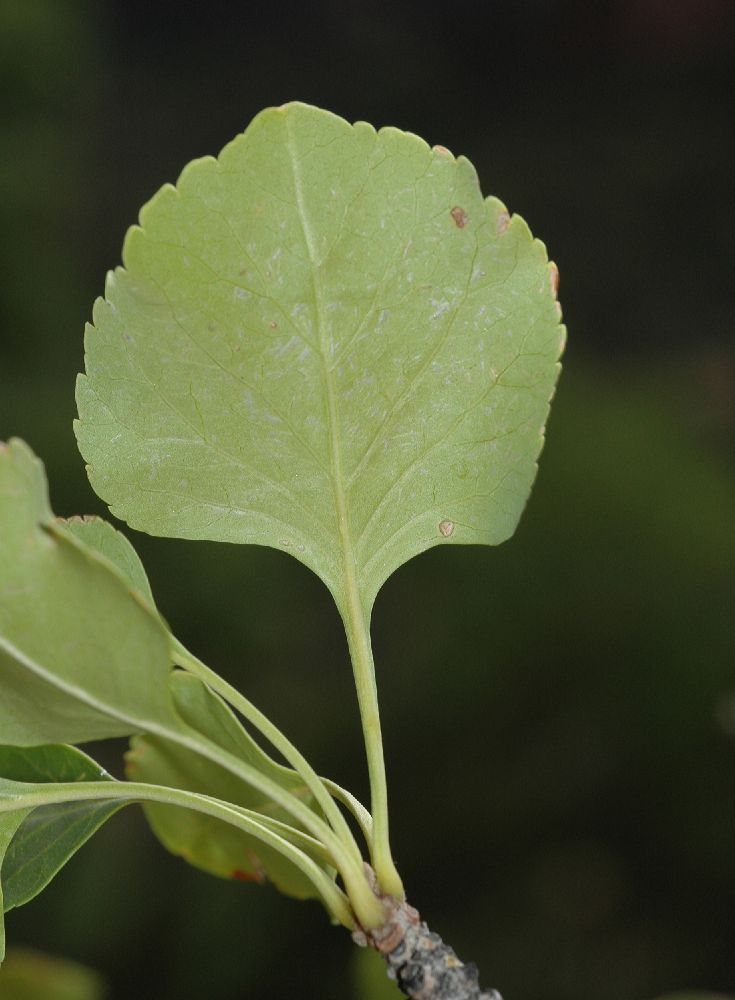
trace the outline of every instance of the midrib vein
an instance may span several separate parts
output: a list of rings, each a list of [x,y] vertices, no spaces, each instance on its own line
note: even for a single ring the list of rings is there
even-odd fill
[[[333,492],[342,561],[342,578],[331,589],[344,623],[351,659],[366,750],[374,825],[371,854],[379,879],[384,871],[396,881],[401,892],[400,881],[393,865],[388,839],[388,813],[386,781],[376,683],[369,631],[369,609],[364,603],[359,583],[343,479],[339,417],[334,369],[330,363],[331,343],[325,319],[324,294],[316,243],[305,205],[303,183],[288,115],[286,119],[287,145],[291,161],[298,214],[311,266],[324,389],[326,396]]]
[[[339,414],[334,370],[330,363],[332,345],[325,316],[323,288],[320,263],[313,229],[306,209],[301,169],[295,146],[291,123],[287,115],[286,119],[287,145],[291,162],[297,209],[311,268],[321,369],[326,398],[331,476],[335,509],[342,556],[342,565],[344,576],[344,593],[338,596],[346,598],[347,608],[339,607],[342,612],[346,611],[355,622],[365,620],[359,591],[349,515],[343,479]]]

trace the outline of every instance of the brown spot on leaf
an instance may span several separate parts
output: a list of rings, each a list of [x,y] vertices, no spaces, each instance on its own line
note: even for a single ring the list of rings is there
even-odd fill
[[[276,321],[274,320],[269,323],[269,327],[273,330],[277,329],[278,325]]]
[[[439,155],[451,157],[452,155],[449,149],[442,145],[438,145],[433,146],[433,151]]]
[[[449,520],[442,520],[439,525],[439,530],[442,536],[446,538],[451,536],[453,532],[455,527],[453,522]]]
[[[496,225],[496,231],[498,236],[503,235],[508,229],[510,222],[510,215],[506,210],[499,212]]]
[[[557,297],[559,285],[559,271],[557,265],[553,262],[549,262],[549,276],[551,291],[555,299]]]
[[[451,209],[450,213],[457,227],[461,229],[467,225],[469,218],[464,209],[460,206],[456,206]]]
[[[263,879],[262,875],[258,872],[247,872],[241,869],[233,869],[231,873],[231,878],[235,880],[247,882],[256,882],[261,883]]]

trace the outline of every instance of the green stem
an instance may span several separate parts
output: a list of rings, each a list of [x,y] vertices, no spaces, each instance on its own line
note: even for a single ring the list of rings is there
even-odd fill
[[[333,797],[348,808],[356,820],[367,843],[371,845],[373,837],[373,823],[372,816],[361,802],[349,791],[330,779],[322,778],[322,782]]]
[[[354,574],[347,574],[347,604],[343,617],[352,663],[366,751],[371,794],[371,810],[373,822],[373,834],[371,840],[371,862],[382,891],[401,899],[405,898],[403,885],[392,858],[389,840],[389,829],[387,787],[374,664],[367,617],[361,603]]]
[[[391,856],[388,835],[387,789],[374,673],[367,618],[360,596],[344,474],[339,406],[339,394],[333,362],[335,352],[323,285],[322,262],[318,241],[310,218],[302,172],[302,163],[289,117],[285,121],[287,132],[287,147],[290,155],[295,200],[311,271],[315,310],[315,323],[326,403],[330,470],[336,519],[341,545],[344,603],[333,593],[343,617],[351,654],[366,748],[371,791],[374,832],[371,848],[373,866],[383,891],[403,898],[403,888]]]
[[[291,792],[249,765],[192,730],[188,733],[148,723],[147,732],[161,736],[193,751],[220,765],[266,795],[288,812],[308,831],[323,843],[343,881],[351,903],[361,925],[366,928],[372,928],[380,925],[384,919],[383,907],[370,888],[361,860],[355,858],[326,822]]]
[[[229,805],[238,811],[242,809],[247,814],[257,816],[258,822],[275,833],[283,835],[286,839],[312,858],[316,857],[324,863],[330,866],[332,865],[332,858],[322,843],[300,830],[274,818],[252,810],[248,810],[230,803]]]
[[[303,872],[317,890],[331,916],[349,929],[354,929],[354,920],[346,897],[323,870],[304,852],[261,822],[259,815],[241,807],[235,807],[211,797],[183,790],[143,783],[102,781],[104,782],[58,783],[34,788],[27,796],[29,803],[23,803],[23,794],[0,800],[0,813],[71,801],[127,799],[133,801],[148,801],[195,810],[236,827],[266,844],[284,856]]]
[[[358,863],[362,864],[362,856],[351,830],[342,813],[325,787],[324,783],[301,753],[291,742],[259,709],[235,688],[186,649],[178,640],[174,640],[173,656],[174,662],[197,676],[236,710],[264,736],[302,778],[322,809],[326,818],[340,840]]]

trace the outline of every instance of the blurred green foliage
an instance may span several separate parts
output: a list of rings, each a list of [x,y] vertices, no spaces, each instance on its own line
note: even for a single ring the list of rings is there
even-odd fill
[[[353,991],[351,995],[354,1000],[400,1000],[404,995],[395,982],[387,977],[385,961],[373,950],[361,948],[354,951],[352,959]]]
[[[288,9],[293,45],[270,73],[278,22],[208,3],[206,29],[194,6],[12,0],[0,5],[1,157],[0,170],[0,437],[23,435],[47,463],[54,507],[60,514],[103,512],[87,484],[71,431],[74,373],[81,368],[81,327],[142,201],[194,155],[215,151],[263,105],[299,96],[347,115],[407,127],[472,156],[485,188],[522,212],[559,262],[570,344],[535,491],[515,539],[496,550],[456,548],[427,553],[401,569],[379,595],[374,622],[396,854],[413,901],[462,958],[478,962],[483,980],[514,1000],[639,1000],[693,985],[723,993],[735,991],[735,779],[733,617],[735,594],[735,362],[732,301],[735,217],[730,201],[732,71],[714,48],[706,58],[628,47],[620,35],[584,34],[562,2],[519,3],[487,33],[478,5],[466,4],[462,26],[397,12],[369,14],[348,4],[309,7],[313,30]],[[284,995],[344,998],[354,946],[309,904],[294,904],[267,888],[215,881],[166,856],[131,809],[106,826],[42,897],[8,917],[9,940],[73,957],[105,972],[114,1000],[258,999]],[[144,538],[135,538],[163,612],[187,644],[246,691],[305,750],[317,767],[364,795],[366,786],[346,648],[329,596],[306,570],[278,552]],[[93,749],[119,775],[122,744]]]
[[[103,980],[94,972],[76,963],[30,950],[14,949],[8,954],[0,972],[0,1000],[105,1000],[107,993]]]

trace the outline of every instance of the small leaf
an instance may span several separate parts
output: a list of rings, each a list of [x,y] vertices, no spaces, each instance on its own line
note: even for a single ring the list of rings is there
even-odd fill
[[[367,611],[383,581],[403,562],[436,544],[500,543],[514,531],[532,484],[564,337],[555,296],[557,271],[523,221],[492,198],[483,199],[472,164],[397,128],[375,130],[302,104],[263,111],[218,157],[196,160],[149,202],[126,237],[122,267],[109,276],[104,300],[98,300],[86,338],[86,374],[79,378],[77,438],[95,489],[117,515],[150,534],[267,544],[291,553],[322,576],[343,612],[357,589]]]
[[[47,885],[69,859],[107,819],[123,806],[125,802],[82,801],[32,806],[32,798],[20,798],[19,808],[0,811],[0,897],[4,913],[31,900]],[[111,777],[90,758],[72,747],[56,745],[28,748],[0,746],[0,786],[4,792],[25,791],[37,785],[92,781],[113,781]],[[3,933],[0,919],[0,962],[2,959]]]
[[[143,729],[181,727],[169,695],[170,654],[168,633],[155,612],[109,562],[81,543],[50,511],[43,466],[23,442],[15,441],[0,447],[0,740],[12,745],[31,745],[47,742],[73,743],[106,737],[128,735]]]
[[[283,892],[298,898],[316,897],[314,885],[292,864],[266,845],[234,827],[196,812],[147,803],[144,810],[155,833],[167,849],[206,871],[222,877],[247,881],[262,881],[267,877]],[[139,736],[134,739],[126,759],[129,779],[203,793],[258,812],[268,819],[292,826],[294,822],[286,812],[221,767],[169,741],[149,736]],[[298,795],[318,813],[313,798],[296,772],[275,762],[265,754],[239,723],[229,708],[196,677],[177,670],[171,678],[174,701],[179,713],[187,723],[215,743]],[[277,831],[311,855],[330,875],[334,871],[324,860],[321,852],[310,849],[308,839],[291,837],[283,826]]]

